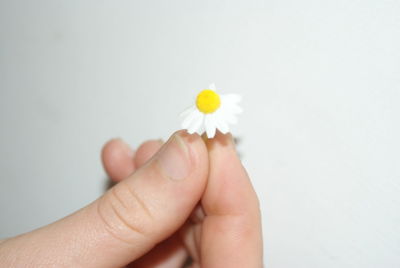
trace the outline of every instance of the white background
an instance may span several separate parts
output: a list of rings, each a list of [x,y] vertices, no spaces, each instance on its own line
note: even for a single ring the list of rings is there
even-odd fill
[[[400,34],[400,1],[320,0],[224,1],[70,1],[10,1],[0,1],[0,238],[28,231],[67,215],[98,197],[103,191],[106,181],[99,157],[102,144],[112,137],[122,137],[134,146],[149,138],[166,138],[180,126],[178,114],[191,103],[199,90],[214,81],[222,93],[238,93],[242,95],[244,112],[233,132],[241,140],[239,148],[262,203],[266,267],[282,268],[345,267],[400,267]]]

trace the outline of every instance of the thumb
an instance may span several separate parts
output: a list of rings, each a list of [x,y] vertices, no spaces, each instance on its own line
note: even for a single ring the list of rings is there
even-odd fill
[[[0,244],[0,264],[11,264],[18,267],[28,263],[33,264],[75,267],[121,267],[140,257],[157,244],[169,236],[183,224],[199,200],[205,188],[208,171],[208,154],[204,143],[198,135],[189,135],[181,131],[174,134],[169,140],[149,162],[129,177],[112,188],[97,200],[79,211],[59,221],[37,230],[8,240]]]

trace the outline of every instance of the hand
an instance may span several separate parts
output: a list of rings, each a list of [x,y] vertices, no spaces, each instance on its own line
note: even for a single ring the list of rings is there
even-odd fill
[[[154,141],[143,144],[134,155],[131,150],[118,139],[107,144],[103,151],[103,160],[107,171],[113,180],[120,181],[100,198],[77,212],[59,221],[31,232],[0,242],[0,267],[119,267],[127,265],[138,267],[180,267],[188,255],[193,258],[192,267],[262,267],[262,249],[260,215],[256,196],[249,179],[236,154],[231,136],[219,134],[206,145],[198,135],[189,135],[182,131],[174,134],[165,145]],[[201,206],[195,206],[200,202]]]

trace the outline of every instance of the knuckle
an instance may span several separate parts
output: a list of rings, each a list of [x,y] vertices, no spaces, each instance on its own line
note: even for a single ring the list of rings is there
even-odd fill
[[[149,236],[151,233],[149,229],[150,224],[153,220],[152,215],[147,205],[138,194],[138,193],[131,189],[127,183],[122,182],[109,190],[101,199],[98,206],[98,213],[106,228],[115,238],[130,243],[136,240],[140,236]]]

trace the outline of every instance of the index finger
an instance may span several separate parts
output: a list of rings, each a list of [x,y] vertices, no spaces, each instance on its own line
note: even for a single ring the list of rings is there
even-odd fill
[[[231,134],[225,135],[218,133],[215,138],[206,141],[209,153],[209,177],[205,192],[202,199],[202,203],[206,216],[203,222],[201,244],[201,259],[203,267],[262,267],[262,244],[261,221],[258,199],[246,171],[237,155],[233,140]]]

